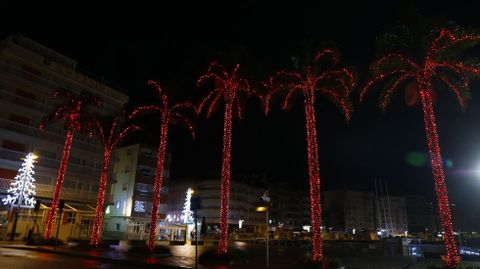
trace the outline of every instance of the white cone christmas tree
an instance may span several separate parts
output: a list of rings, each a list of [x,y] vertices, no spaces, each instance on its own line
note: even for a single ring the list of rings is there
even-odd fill
[[[14,182],[12,182],[10,187],[7,191],[8,193],[7,197],[2,200],[5,205],[7,204],[23,206],[29,207],[33,207],[35,203],[34,195],[36,194],[34,182],[35,182],[34,176],[34,163],[37,156],[30,152],[24,159],[22,166],[19,170],[16,177]]]
[[[186,197],[182,213],[182,217],[181,217],[184,223],[193,223],[193,213],[191,210],[191,198],[194,191],[190,188],[188,188],[186,195]]]

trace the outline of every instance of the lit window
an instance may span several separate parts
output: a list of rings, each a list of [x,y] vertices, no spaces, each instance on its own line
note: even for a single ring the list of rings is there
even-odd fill
[[[76,212],[68,212],[67,215],[67,224],[75,224],[76,218]]]
[[[134,212],[146,212],[146,202],[144,201],[135,201],[134,206]]]

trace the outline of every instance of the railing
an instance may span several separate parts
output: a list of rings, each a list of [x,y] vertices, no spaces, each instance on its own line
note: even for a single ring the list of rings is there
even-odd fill
[[[61,195],[62,199],[77,200],[85,200],[94,201],[97,197],[98,193],[94,190],[90,191],[85,191],[64,187],[62,190]],[[52,197],[55,190],[55,185],[41,184],[35,183],[36,189],[36,197],[45,197],[47,198]],[[6,192],[6,187],[10,186],[12,180],[10,179],[0,178],[0,188],[1,192]]]
[[[75,82],[65,82],[56,80],[52,80],[49,76],[43,75],[38,75],[24,70],[15,65],[6,63],[0,63],[0,71],[2,71],[16,76],[21,77],[38,85],[49,88],[61,88],[76,89],[81,91],[88,89],[94,89],[99,92],[101,92],[105,95],[109,96],[113,96],[115,98],[123,98],[125,95],[125,90],[104,80],[100,81],[86,74],[86,72],[77,68],[76,70],[72,70],[72,76],[60,73],[56,70],[49,69],[54,72],[56,72],[61,76],[64,76],[74,81]],[[78,73],[89,81],[93,82],[92,85],[85,85],[85,82],[81,82],[78,78]],[[114,91],[106,90],[108,88],[112,89]]]
[[[7,90],[3,88],[0,88],[0,93],[2,97],[2,100],[7,103],[13,103],[24,107],[29,109],[33,109],[39,111],[39,112],[43,112],[44,104],[35,100],[29,99],[25,97],[14,94],[10,91]]]
[[[100,170],[92,167],[86,166],[77,165],[70,162],[68,166],[67,170],[70,171],[86,175],[95,176],[100,176]],[[19,161],[26,156],[24,152],[15,151],[1,148],[0,151],[0,159],[4,159],[12,161]],[[50,168],[57,169],[59,166],[59,160],[49,158],[43,156],[39,156],[38,161],[37,160],[38,165]]]
[[[59,134],[55,133],[45,130],[41,130],[32,126],[28,126],[3,119],[0,119],[0,128],[19,133],[24,134],[38,138],[61,144],[63,144],[65,137]],[[99,147],[95,144],[91,144],[81,141],[74,139],[73,143],[73,147],[85,150],[92,152],[98,152]]]

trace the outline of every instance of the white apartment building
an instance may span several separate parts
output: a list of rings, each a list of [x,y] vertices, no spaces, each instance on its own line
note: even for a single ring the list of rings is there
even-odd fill
[[[65,138],[65,132],[62,121],[49,126],[43,131],[37,128],[42,118],[54,110],[59,101],[52,98],[53,91],[61,89],[65,89],[78,93],[85,90],[103,99],[103,107],[95,111],[102,115],[118,113],[128,100],[128,96],[80,71],[75,61],[22,35],[11,36],[0,42],[0,198],[4,197],[11,181],[15,176],[21,164],[21,159],[27,152],[33,152],[39,156],[35,171],[37,196],[44,204],[38,223],[44,224],[47,209],[55,187],[57,172]],[[91,140],[81,134],[76,134],[74,140],[60,199],[65,200],[68,206],[74,209],[82,208],[83,218],[76,220],[71,215],[71,220],[65,222],[78,230],[89,230],[91,219],[96,203],[99,176],[103,158],[103,146],[95,139]],[[22,233],[22,217],[17,232]],[[32,222],[31,218],[24,218],[25,221]],[[29,214],[26,210],[20,214]]]
[[[220,218],[220,179],[185,179],[172,182],[169,187],[167,210],[170,217],[176,216],[176,221],[180,221],[179,217],[182,212],[186,196],[186,190],[191,187],[194,191],[193,197],[201,197],[202,209],[197,212],[200,222],[205,216],[205,224],[209,227],[208,231],[214,231],[219,228]],[[261,197],[265,189],[245,181],[235,180],[231,180],[230,199],[228,221],[230,231],[237,231],[250,234],[256,234],[260,235],[265,233],[266,224],[266,219],[265,212],[257,212],[256,209],[261,202]],[[241,231],[239,231],[239,222],[241,222]]]
[[[104,223],[104,237],[115,239],[145,239],[149,232],[150,218],[152,203],[154,184],[154,180],[157,158],[157,149],[139,144],[135,144],[116,149],[113,153],[112,163],[113,169],[113,174],[111,178],[110,201]],[[167,152],[165,160],[164,172],[159,213],[159,220],[164,220],[166,213],[166,205],[170,172],[171,155]]]

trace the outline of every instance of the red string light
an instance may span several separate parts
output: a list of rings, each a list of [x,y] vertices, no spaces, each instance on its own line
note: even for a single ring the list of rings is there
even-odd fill
[[[85,111],[89,105],[101,106],[101,101],[96,97],[86,92],[82,92],[79,97],[68,91],[56,91],[54,94],[54,98],[64,97],[66,101],[63,105],[59,105],[54,112],[44,118],[38,128],[43,129],[50,122],[58,120],[63,120],[67,131],[66,138],[58,171],[56,185],[50,212],[48,214],[46,227],[44,232],[44,236],[47,240],[50,238],[55,220],[56,214],[56,210],[58,205],[66,171],[67,169],[69,156],[75,132],[84,131],[91,136],[93,134],[94,126],[93,115]]]
[[[433,105],[433,79],[438,78],[446,87],[454,92],[462,108],[464,108],[469,98],[469,85],[472,75],[480,75],[480,69],[472,66],[467,66],[463,63],[445,60],[441,57],[445,51],[453,46],[463,42],[480,42],[480,36],[455,34],[447,29],[441,29],[437,37],[429,43],[425,52],[425,58],[417,63],[414,59],[402,54],[396,53],[389,54],[375,61],[372,67],[374,77],[368,81],[360,94],[360,100],[375,85],[389,78],[390,82],[382,94],[380,105],[383,111],[388,106],[391,96],[401,84],[411,80],[417,85],[417,92],[420,97],[424,116],[424,124],[431,161],[439,213],[444,236],[444,241],[447,252],[446,265],[454,269],[460,264],[455,240],[448,194],[443,167],[435,116]]]
[[[355,86],[356,80],[351,70],[347,68],[339,68],[335,65],[338,63],[338,56],[332,49],[325,49],[318,52],[312,63],[306,66],[304,72],[292,72],[280,71],[275,75],[270,78],[268,85],[270,92],[264,99],[266,110],[268,113],[272,95],[276,94],[281,90],[286,90],[281,107],[285,110],[289,108],[295,94],[299,92],[303,94],[303,102],[305,111],[308,166],[308,171],[310,186],[310,200],[312,225],[311,229],[313,240],[312,239],[313,250],[312,261],[318,262],[323,260],[323,244],[321,228],[322,224],[321,193],[318,146],[317,138],[315,108],[315,93],[318,92],[325,96],[338,106],[343,112],[346,120],[348,121],[352,112],[351,105],[349,98],[351,92]],[[319,70],[313,65],[324,60],[329,62],[331,67],[321,71],[313,72],[313,70]]]
[[[249,81],[243,78],[238,75],[239,65],[237,64],[231,73],[227,72],[218,62],[212,62],[209,67],[206,74],[202,76],[198,79],[197,85],[201,85],[209,80],[213,81],[214,87],[209,93],[199,104],[197,108],[197,114],[206,109],[206,117],[209,118],[218,106],[218,104],[222,99],[225,103],[224,122],[222,167],[221,175],[220,218],[220,237],[218,249],[218,254],[226,254],[228,250],[228,220],[229,204],[230,182],[231,145],[232,129],[232,124],[233,114],[239,118],[243,118],[243,103],[241,99],[244,93],[247,96],[255,93],[250,87]]]
[[[147,245],[147,251],[151,252],[155,249],[156,233],[156,229],[158,221],[158,211],[160,203],[161,194],[164,171],[164,164],[167,145],[168,129],[171,124],[182,124],[186,126],[190,132],[193,138],[195,137],[193,125],[190,119],[182,114],[187,110],[195,111],[195,108],[189,103],[181,103],[170,107],[167,94],[162,89],[157,82],[150,80],[147,85],[153,86],[157,90],[159,101],[159,105],[140,106],[133,111],[129,118],[133,118],[139,116],[140,114],[154,112],[160,112],[160,141],[157,153],[157,165],[154,178],[154,189],[150,221],[150,230],[149,239]]]
[[[134,131],[140,130],[140,127],[136,125],[127,126],[117,132],[117,127],[120,122],[122,113],[115,117],[111,124],[108,134],[104,132],[104,128],[101,123],[97,120],[96,121],[99,134],[104,146],[104,156],[102,170],[100,178],[99,190],[98,194],[95,218],[92,230],[92,235],[90,241],[90,245],[94,246],[98,246],[100,241],[100,236],[102,231],[104,212],[104,207],[105,195],[108,179],[108,173],[112,152],[128,134]]]

